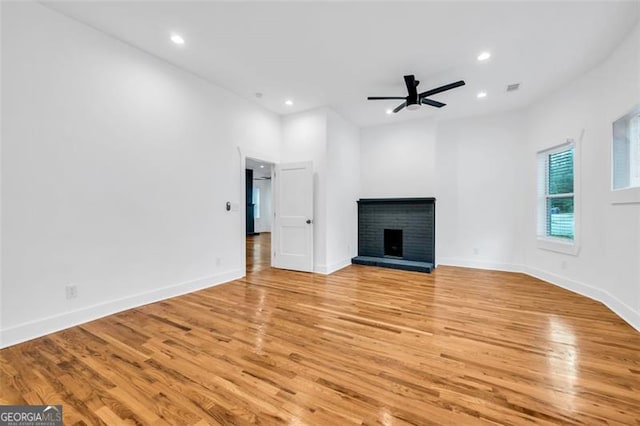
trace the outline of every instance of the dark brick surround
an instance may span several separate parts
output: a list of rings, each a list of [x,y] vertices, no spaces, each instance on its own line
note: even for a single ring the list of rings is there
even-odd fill
[[[384,247],[384,229],[402,229],[403,250],[402,260],[435,263],[435,198],[412,198],[392,199],[362,199],[358,201],[358,255],[377,258],[385,258]]]

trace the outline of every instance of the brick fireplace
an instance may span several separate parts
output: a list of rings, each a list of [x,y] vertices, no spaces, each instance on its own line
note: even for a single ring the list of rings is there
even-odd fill
[[[435,198],[390,198],[388,199],[362,199],[358,201],[358,256],[352,259],[352,263],[401,269],[423,272],[431,272],[435,264]]]

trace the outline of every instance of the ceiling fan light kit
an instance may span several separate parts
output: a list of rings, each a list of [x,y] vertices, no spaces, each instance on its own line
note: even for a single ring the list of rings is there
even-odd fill
[[[392,112],[396,113],[406,107],[409,110],[416,110],[420,108],[420,105],[427,105],[442,109],[446,104],[427,98],[430,96],[465,85],[465,82],[462,80],[455,82],[419,93],[417,92],[417,88],[419,81],[415,79],[415,75],[405,75],[404,78],[408,94],[406,97],[368,97],[368,100],[404,100],[404,102],[396,107]]]

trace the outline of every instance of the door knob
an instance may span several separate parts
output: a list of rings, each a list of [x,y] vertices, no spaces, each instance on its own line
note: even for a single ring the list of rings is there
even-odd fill
[[[312,220],[311,219],[307,219],[306,222],[307,224],[311,224],[312,222]]]

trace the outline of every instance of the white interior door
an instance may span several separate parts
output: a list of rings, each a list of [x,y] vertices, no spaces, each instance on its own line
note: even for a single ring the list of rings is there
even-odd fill
[[[302,162],[276,165],[273,183],[275,207],[274,211],[273,266],[277,268],[313,272],[313,167],[312,162]]]

